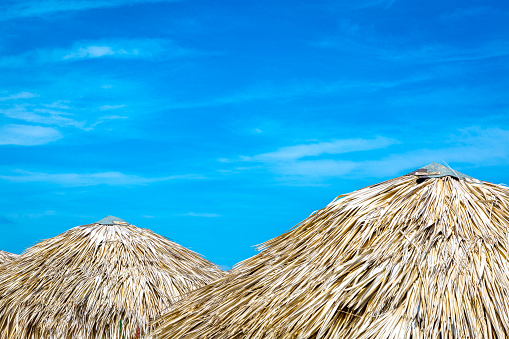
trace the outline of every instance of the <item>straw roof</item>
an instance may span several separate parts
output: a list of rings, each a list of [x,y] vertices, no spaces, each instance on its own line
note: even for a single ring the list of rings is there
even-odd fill
[[[225,277],[195,291],[162,318],[153,334],[155,338],[217,338],[312,339],[353,338],[357,339],[390,338],[509,338],[509,266],[508,262],[509,218],[509,188],[480,181],[437,164],[432,164],[409,174],[343,195],[284,234],[266,242],[261,247],[263,251],[239,264]]]
[[[2,266],[0,273],[0,339],[75,338],[142,338],[149,329],[148,322],[170,306],[178,299],[190,291],[223,275],[217,267],[199,255],[147,229],[139,228],[115,217],[108,217],[96,223],[75,227],[53,238],[45,240],[28,249],[16,260]]]
[[[0,250],[0,264],[14,259],[18,256],[15,254],[11,253]]]

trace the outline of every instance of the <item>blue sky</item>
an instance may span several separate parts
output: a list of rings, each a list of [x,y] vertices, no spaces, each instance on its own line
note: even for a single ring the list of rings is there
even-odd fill
[[[509,3],[505,1],[364,0],[348,1],[261,1],[53,0],[7,0],[0,4],[0,249],[18,253],[41,239],[52,237],[74,226],[93,222],[111,214],[152,230],[198,252],[226,268],[256,253],[253,246],[280,234],[341,194],[405,173],[436,160],[482,180],[509,184]]]

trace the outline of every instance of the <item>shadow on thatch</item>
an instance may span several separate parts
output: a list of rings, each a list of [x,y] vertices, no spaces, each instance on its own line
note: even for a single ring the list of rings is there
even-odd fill
[[[140,228],[113,217],[107,217],[97,223],[75,227],[53,238],[45,240],[28,249],[15,260],[5,264],[0,271],[0,339],[85,338],[142,338],[149,329],[149,321],[171,306],[176,301],[190,291],[223,275],[217,267],[199,255],[147,229]]]
[[[508,263],[509,215],[509,190],[505,187],[477,180],[437,164],[432,164],[407,175],[365,188],[342,196],[286,233],[262,244],[263,251],[239,264],[226,276],[193,292],[175,308],[159,319],[154,337],[159,339],[182,338],[316,339],[349,338],[361,339],[384,338],[507,338],[509,334],[509,267]]]

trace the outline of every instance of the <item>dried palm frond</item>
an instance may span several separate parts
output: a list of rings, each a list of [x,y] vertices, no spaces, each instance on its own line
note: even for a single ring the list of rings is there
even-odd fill
[[[0,264],[10,261],[16,258],[18,255],[11,253],[0,250]]]
[[[342,196],[289,231],[263,244],[261,252],[237,265],[228,275],[191,293],[174,308],[157,320],[158,326],[151,335],[159,339],[231,339],[235,338],[264,339],[312,339],[353,338],[358,339],[505,338],[509,337],[509,266],[508,262],[509,218],[509,191],[506,187],[476,180],[457,172],[449,172],[436,163],[414,173],[364,188]],[[428,169],[439,167],[438,173]]]
[[[107,221],[75,227],[53,238],[45,240],[26,250],[17,260],[4,264],[0,270],[0,339],[80,338],[93,339],[141,338],[149,329],[149,321],[158,315],[191,290],[210,282],[221,276],[221,271],[214,265],[199,255],[147,229],[140,228],[113,217],[106,217]]]

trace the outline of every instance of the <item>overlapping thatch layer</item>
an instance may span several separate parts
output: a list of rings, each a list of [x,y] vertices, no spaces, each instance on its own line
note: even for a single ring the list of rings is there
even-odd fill
[[[45,240],[28,249],[15,261],[5,264],[0,271],[0,339],[48,339],[84,339],[143,338],[149,328],[149,321],[171,306],[174,301],[188,292],[221,276],[221,271],[214,265],[195,253],[147,229],[139,228],[113,217],[108,217],[97,223],[75,227],[53,238]]]
[[[432,164],[411,174],[365,188],[342,196],[286,233],[265,243],[262,252],[238,265],[227,276],[193,292],[174,309],[162,317],[154,335],[160,339],[204,338],[323,339],[353,338],[357,339],[390,338],[507,338],[509,334],[509,265],[508,261],[509,219],[509,191],[506,187],[479,181],[436,164]]]
[[[7,262],[16,258],[18,256],[15,254],[11,253],[0,250],[0,264]]]

